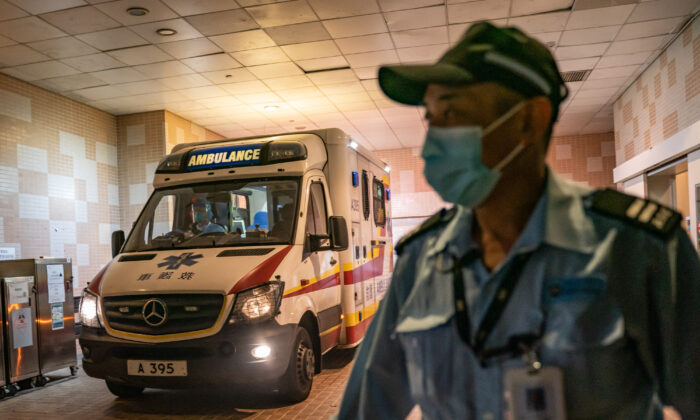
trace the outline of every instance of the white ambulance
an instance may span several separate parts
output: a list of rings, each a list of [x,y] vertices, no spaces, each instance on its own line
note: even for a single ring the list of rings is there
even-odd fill
[[[389,168],[337,128],[289,134],[178,145],[159,165],[154,180],[155,189],[124,242],[124,232],[115,232],[112,239],[114,259],[97,274],[83,293],[80,311],[82,327],[80,338],[84,370],[92,377],[105,379],[110,391],[121,397],[137,396],[144,388],[175,388],[236,385],[247,388],[255,382],[295,402],[307,397],[315,374],[321,371],[322,355],[333,348],[358,346],[388,286],[393,267],[390,213]]]

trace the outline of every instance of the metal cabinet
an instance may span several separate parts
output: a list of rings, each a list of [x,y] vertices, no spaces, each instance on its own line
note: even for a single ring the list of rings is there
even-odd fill
[[[36,297],[37,301],[37,331],[38,335],[40,368],[42,374],[64,368],[73,367],[77,364],[74,320],[74,306],[72,280],[72,267],[69,259],[61,258],[50,259],[45,258],[35,260]]]
[[[16,382],[39,375],[39,357],[36,329],[35,316],[34,279],[31,275],[20,277],[7,277],[3,279],[3,316],[6,327],[5,335],[6,343],[5,349],[7,353],[7,368],[9,382]]]

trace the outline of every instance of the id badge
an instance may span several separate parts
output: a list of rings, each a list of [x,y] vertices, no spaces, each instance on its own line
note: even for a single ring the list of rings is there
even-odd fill
[[[505,372],[504,379],[505,418],[509,420],[566,420],[562,372],[558,367],[546,366],[535,371],[527,368],[510,369]]]

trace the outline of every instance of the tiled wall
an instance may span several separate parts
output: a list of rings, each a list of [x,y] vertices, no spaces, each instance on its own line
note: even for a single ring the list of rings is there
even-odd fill
[[[428,184],[423,175],[423,164],[419,148],[407,149],[383,150],[374,153],[391,166],[391,189],[393,231],[396,240],[428,216],[447,206]],[[553,138],[551,142],[547,162],[553,170],[566,178],[593,188],[609,187],[613,186],[612,170],[615,165],[614,137],[612,133]]]
[[[119,224],[119,201],[116,118],[109,114],[4,75],[0,75],[0,248],[14,248],[16,258],[31,258],[42,256],[70,257],[73,261],[74,291],[78,293],[110,257],[110,231]]]
[[[700,120],[700,19],[695,19],[683,32],[629,88],[616,102],[614,108],[615,144],[618,165],[659,143],[685,128]]]
[[[223,137],[198,125],[167,111],[154,111],[150,112],[121,116],[117,117],[119,165],[119,175],[121,214],[121,229],[128,233],[133,223],[153,190],[152,182],[156,168],[161,159],[177,144],[187,142],[198,142],[208,140],[222,139]]]

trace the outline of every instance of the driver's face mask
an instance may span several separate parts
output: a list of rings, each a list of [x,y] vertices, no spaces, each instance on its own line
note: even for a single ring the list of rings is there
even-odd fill
[[[478,126],[430,127],[427,133],[422,152],[422,156],[425,162],[424,174],[428,182],[439,194],[443,200],[472,208],[477,206],[487,198],[497,183],[501,175],[501,170],[511,162],[525,147],[522,143],[518,144],[507,156],[492,168],[486,167],[482,162],[482,138],[496,129],[518,112],[523,106],[525,102],[520,102],[484,129]]]

